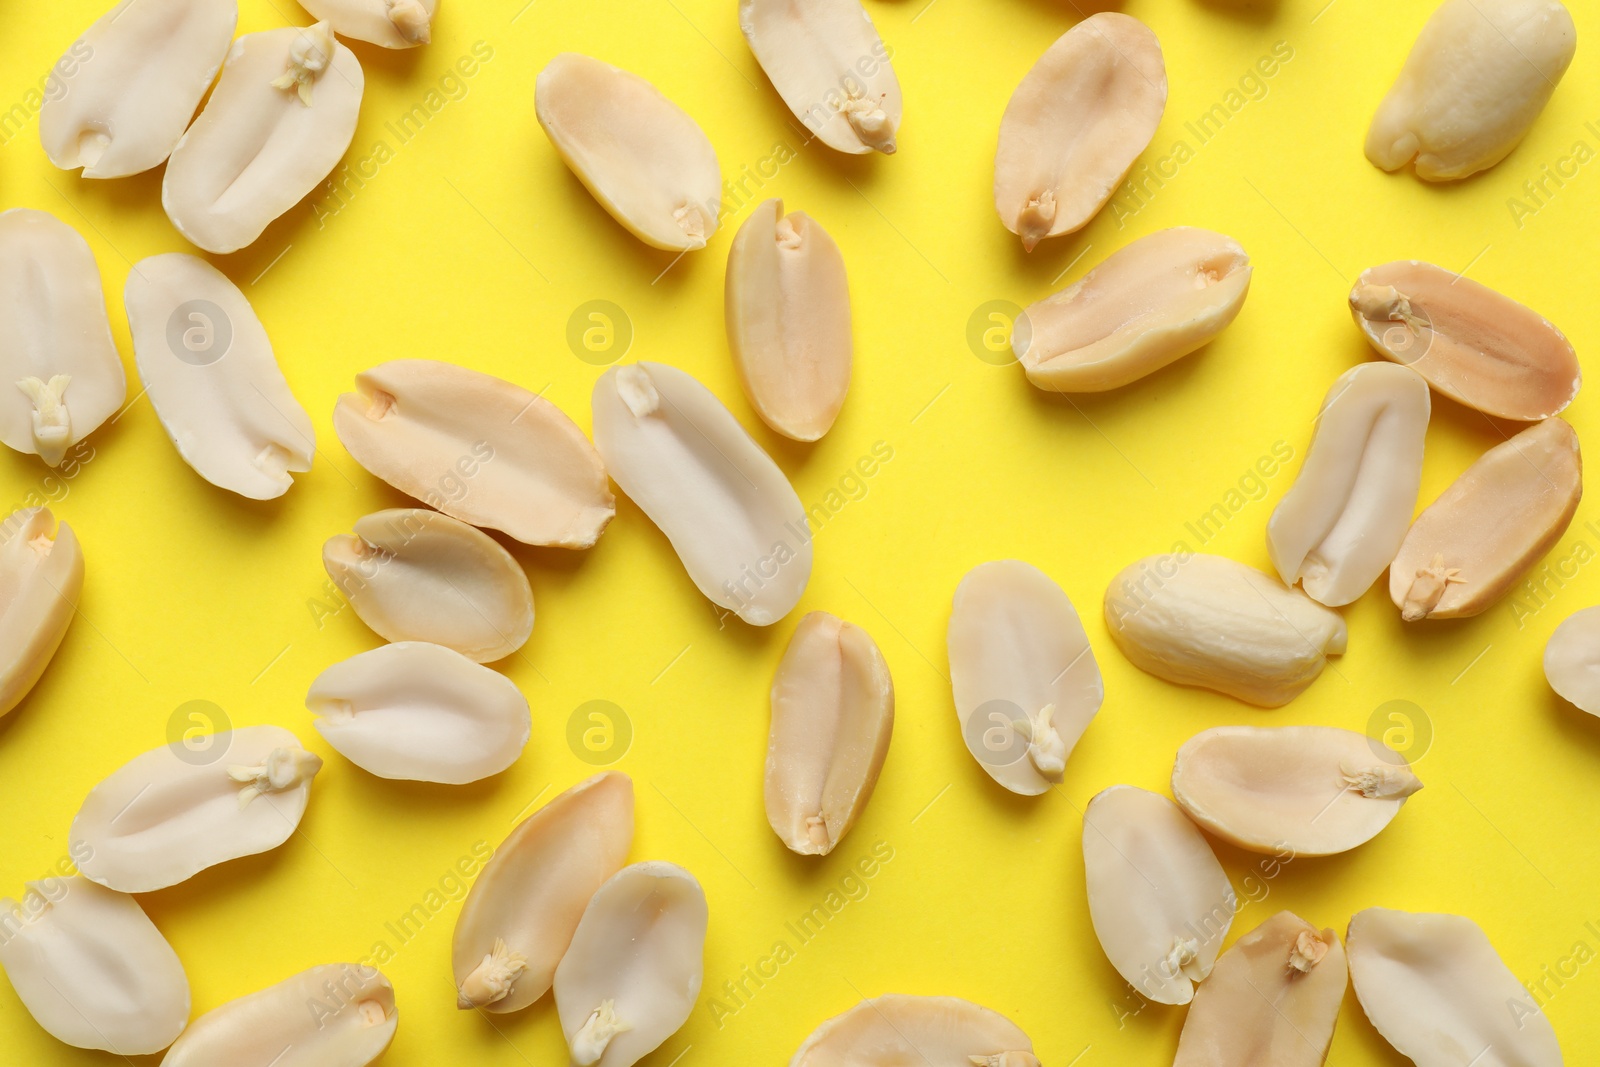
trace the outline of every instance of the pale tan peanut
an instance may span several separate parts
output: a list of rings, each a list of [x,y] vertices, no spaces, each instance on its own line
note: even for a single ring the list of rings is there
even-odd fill
[[[556,970],[593,896],[624,864],[634,833],[634,797],[631,779],[619,772],[605,772],[583,781],[550,801],[513,829],[482,870],[462,906],[453,936],[452,963],[459,1007],[509,1014],[529,1006],[550,989]]]
[[[1234,845],[1257,853],[1320,856],[1347,851],[1373,838],[1392,821],[1408,798],[1424,786],[1401,756],[1361,733],[1328,726],[1253,727],[1225,726],[1201,731],[1178,750],[1171,779],[1174,798],[1192,820],[1210,833]]]
[[[324,543],[323,560],[327,573],[363,622],[388,641],[432,642],[480,663],[496,661],[517,651],[529,638],[535,619],[534,597],[525,571],[500,544],[471,525],[427,509],[405,508],[382,511],[358,518],[352,535],[337,535]]]
[[[1004,1015],[956,997],[887,994],[863,1001],[849,1010],[822,1023],[799,1048],[788,1067],[959,1067],[1040,1067],[1030,1039]]]
[[[176,954],[133,897],[108,889],[80,876],[31,882],[23,900],[0,899],[0,963],[15,992],[37,1023],[58,1040],[75,1047],[108,1051],[122,1057],[155,1054],[172,1043],[187,1024],[191,1005],[188,979]]]
[[[76,614],[84,578],[85,564],[77,536],[65,522],[59,524],[47,507],[18,510],[0,524],[0,719],[11,712],[30,692],[51,662]]]
[[[83,178],[115,178],[144,172],[164,162],[185,131],[223,61],[233,37],[238,15],[236,0],[121,0],[73,43],[51,71],[52,88],[39,112],[39,138],[50,162],[67,171],[81,168]]]
[[[995,165],[995,202],[1002,222],[1031,251],[1041,239],[1079,231],[1103,207],[1154,136],[1166,103],[1168,88],[1162,49],[1153,32],[1136,18],[1116,12],[1100,12],[1085,18],[1053,43],[1018,85],[1002,116]]]
[[[243,35],[233,43],[218,83],[198,118],[174,148],[163,179],[162,202],[171,222],[185,238],[210,253],[228,253],[252,244],[269,224],[289,210],[322,182],[344,155],[353,138],[364,87],[364,73],[354,54],[334,37],[326,22],[309,27],[287,27]]]
[[[1347,982],[1346,952],[1331,928],[1320,931],[1294,914],[1282,911],[1236,941],[1218,960],[1209,978],[1198,989],[1183,1026],[1173,1067],[1324,1067]]]
[[[1543,662],[1546,679],[1555,692],[1581,710],[1600,716],[1600,607],[1591,607],[1576,612],[1563,621],[1550,636],[1544,652]]]
[[[790,850],[803,855],[827,855],[849,831],[872,795],[890,743],[894,714],[894,690],[888,667],[876,643],[865,631],[826,612],[811,612],[800,621],[778,667],[771,690],[772,717],[765,771],[765,808],[770,827]]]
[[[585,55],[565,52],[554,57],[535,79],[535,108],[538,121],[560,156],[599,203],[627,230],[649,246],[681,252],[703,248],[717,227],[721,208],[722,176],[713,147],[695,120],[641,77]]]
[[[1574,56],[1577,36],[1570,13],[1558,0],[1445,0],[1434,12],[1419,35],[1395,83],[1378,108],[1366,138],[1366,158],[1385,171],[1394,171],[1414,162],[1417,177],[1434,182],[1459,179],[1494,166],[1516,147],[1546,105]]]
[[[1582,467],[1577,434],[1567,422],[1555,417],[1534,425],[1486,452],[1415,519],[1390,568],[1390,597],[1406,621],[1478,615],[1500,599],[1520,577],[1557,543],[1570,523],[1582,495]]]
[[[16,207],[0,214],[0,442],[21,453],[38,455],[50,467],[60,466],[66,452],[117,412],[126,397],[126,379],[112,335],[99,273],[91,248],[78,232],[46,212]]]
[[[1199,228],[1177,227],[1152,233],[1120,249],[1063,291],[1030,305],[1014,324],[1011,345],[1030,382],[1043,389],[1062,392],[1097,392],[1118,388],[1152,373],[1205,346],[1231,324],[1244,303],[1252,275],[1248,255],[1233,239]]]
[[[730,249],[726,278],[725,314],[730,347],[745,395],[768,427],[799,441],[816,441],[833,426],[850,385],[853,352],[849,290],[842,256],[833,240],[814,220],[800,211],[784,215],[782,200],[766,200],[756,207],[737,233]]]
[[[196,1019],[169,1050],[160,1067],[318,1067],[365,1067],[380,1058],[393,1040],[398,1022],[393,986],[378,969],[368,964],[339,963],[313,967],[274,985],[221,1005]]]
[[[1364,594],[1390,564],[1404,538],[1414,512],[1421,480],[1425,438],[1431,407],[1428,384],[1411,369],[1383,363],[1365,363],[1342,374],[1329,391],[1318,414],[1308,456],[1292,487],[1275,509],[1268,523],[1267,544],[1275,569],[1288,586],[1301,585],[1308,597],[1333,607],[1351,603]]]
[[[1345,652],[1348,630],[1341,616],[1258,571],[1223,557],[1201,554],[1150,556],[1129,566],[1112,580],[1105,593],[1104,614],[1113,639],[1135,666],[1172,683],[1206,687],[1256,705],[1275,708],[1291,701],[1320,676],[1328,657]]]
[[[581,430],[554,404],[512,383],[461,366],[433,360],[409,359],[386,362],[356,376],[356,393],[341,394],[333,411],[335,431],[354,459],[375,476],[452,517],[477,526],[500,530],[523,543],[571,548],[591,547],[615,515],[615,504],[600,457]]]
[[[1573,400],[1581,384],[1581,368],[1573,348],[1561,331],[1538,313],[1485,286],[1428,263],[1413,260],[1390,263],[1364,270],[1350,296],[1351,314],[1373,348],[1383,357],[1410,367],[1443,395],[1495,417],[1534,422],[1558,414]]]
[[[299,0],[300,4],[314,19],[327,21],[336,34],[393,49],[403,49],[431,43],[431,24],[438,8],[438,0]]]
[[[1398,1051],[1419,1067],[1561,1067],[1564,1061],[1557,1037],[1548,1019],[1493,948],[1481,927],[1460,915],[1415,913],[1370,907],[1351,918],[1347,934],[1350,974],[1358,1001],[1373,1026]]]
[[[875,150],[889,155],[896,151],[895,137],[902,117],[901,89],[890,61],[890,53],[859,0],[812,0],[799,4],[786,0],[739,0],[739,23],[749,46],[786,105],[816,137],[832,149],[851,154],[865,154]]]

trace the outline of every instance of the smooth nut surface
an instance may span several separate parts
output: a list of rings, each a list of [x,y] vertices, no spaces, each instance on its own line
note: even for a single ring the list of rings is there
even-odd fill
[[[822,1023],[806,1040],[791,1059],[789,1067],[945,1067],[1040,1067],[1030,1039],[1004,1015],[956,997],[887,994],[863,1001],[851,1009]]]
[[[328,22],[335,33],[392,49],[409,48],[431,43],[431,23],[438,8],[438,0],[299,0],[301,6],[315,19]]]
[[[1548,640],[1543,657],[1544,672],[1549,685],[1559,695],[1580,709],[1591,714],[1600,715],[1600,607],[1591,607],[1575,612],[1559,625]]]
[[[72,529],[65,523],[58,524],[47,507],[17,511],[0,524],[0,718],[11,712],[26,697],[48,667],[75,616],[86,570],[80,545]]]

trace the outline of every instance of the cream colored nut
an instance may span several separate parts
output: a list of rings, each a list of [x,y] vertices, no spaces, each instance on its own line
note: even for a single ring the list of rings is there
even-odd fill
[[[378,777],[462,785],[498,774],[517,760],[529,739],[531,727],[529,704],[511,680],[445,647],[418,641],[403,641],[362,653],[324,670],[311,685],[305,704],[318,717],[313,726],[335,749],[358,766]]]
[[[1013,1022],[998,1013],[968,1001],[953,997],[888,994],[864,1001],[849,1010],[822,1023],[804,1042],[790,1061],[789,1067],[946,1067],[1040,1067],[1030,1040]]]
[[[1515,148],[1544,108],[1575,54],[1576,34],[1570,13],[1557,0],[1446,0],[1435,11],[1419,35],[1393,87],[1378,108],[1366,138],[1366,158],[1385,171],[1395,171],[1415,161],[1416,176],[1429,181],[1455,180],[1495,166]]]
[[[1420,376],[1402,366],[1368,362],[1343,373],[1329,390],[1317,417],[1310,450],[1296,481],[1274,511],[1267,527],[1268,550],[1279,576],[1291,587],[1298,582],[1312,599],[1329,606],[1347,605],[1362,596],[1386,569],[1401,545],[1414,512],[1421,480],[1425,436],[1431,408],[1428,386]]]
[[[536,76],[535,107],[538,121],[563,160],[601,205],[632,234],[653,247],[680,252],[703,248],[717,227],[721,210],[722,176],[713,147],[695,120],[641,77],[585,55],[562,52]]]
[[[452,960],[459,1007],[506,1013],[522,1010],[544,995],[592,897],[624,864],[634,833],[634,797],[631,779],[619,772],[603,772],[563,792],[513,829],[482,870],[462,906],[454,932]]]
[[[889,669],[878,647],[867,632],[826,612],[812,612],[803,618],[793,634],[775,676],[771,692],[772,717],[765,771],[765,808],[770,826],[789,849],[803,855],[828,855],[851,828],[873,793],[890,742],[894,715],[894,691]]]
[[[431,23],[437,11],[438,0],[300,0],[300,5],[315,19],[329,22],[334,33],[392,49],[408,48],[431,43]]]
[[[1227,726],[1200,731],[1178,750],[1171,785],[1178,803],[1195,823],[1224,841],[1254,852],[1274,855],[1287,850],[1297,855],[1322,856],[1347,851],[1375,837],[1398,814],[1406,799],[1423,787],[1404,758],[1360,733],[1328,726],[1255,727]]]
[[[1390,596],[1406,621],[1474,616],[1491,606],[1562,537],[1574,514],[1582,494],[1582,467],[1577,436],[1571,426],[1556,417],[1530,427],[1486,452],[1416,518],[1390,568]]]
[[[84,579],[84,560],[78,540],[68,524],[58,523],[47,507],[18,510],[0,524],[0,630],[0,719],[11,712],[28,694],[48,667],[74,618]]]
[[[963,737],[972,755],[993,779],[1008,790],[1023,795],[1039,795],[1063,778],[1066,760],[1105,699],[1102,678],[1078,614],[1067,595],[1043,571],[1016,559],[981,563],[966,574],[955,592],[947,636],[952,691]]]
[[[341,963],[317,966],[267,988],[226,1003],[196,1019],[168,1052],[160,1067],[215,1067],[222,1064],[280,1067],[365,1067],[379,1058],[392,1042],[398,1022],[393,986],[374,966]]]
[[[46,212],[16,207],[0,214],[0,442],[21,453],[38,455],[49,467],[59,466],[67,451],[120,409],[126,394],[126,379],[112,336],[98,268],[91,250],[79,233]]]
[[[295,832],[309,799],[311,781],[323,763],[320,758],[304,749],[288,730],[262,724],[209,735],[203,748],[175,742],[136,756],[93,788],[71,824],[70,843],[82,874],[103,885],[126,893],[144,893],[174,885],[213,865],[277,848]]]
[[[666,535],[695,584],[707,598],[753,625],[770,625],[791,612],[803,594],[812,570],[812,546],[806,513],[786,476],[708,389],[691,375],[668,365],[642,362],[610,368],[597,382],[592,396],[595,443],[618,485]]]
[[[1168,88],[1162,49],[1153,32],[1136,18],[1116,12],[1099,12],[1084,19],[1054,42],[1019,84],[1002,117],[995,163],[995,202],[1002,222],[1031,251],[1041,239],[1079,231],[1101,209],[1154,136],[1166,103]]]
[[[1043,389],[1062,392],[1097,392],[1118,388],[1152,373],[1203,347],[1230,325],[1243,305],[1253,272],[1247,254],[1233,239],[1199,228],[1179,227],[1155,232],[1120,249],[1066,289],[1029,306],[1013,327],[1012,349],[1031,383]]]
[[[901,89],[890,61],[890,53],[859,0],[813,0],[799,5],[786,0],[739,0],[739,24],[752,51],[790,111],[824,144],[843,153],[864,154],[876,150],[890,155],[896,151],[895,139],[902,115]]]
[[[316,446],[311,420],[294,396],[278,364],[266,332],[245,296],[227,277],[204,260],[179,252],[143,259],[130,271],[124,299],[133,338],[137,370],[162,426],[184,460],[208,482],[251,499],[271,499],[283,495],[293,484],[290,472],[309,471]]]
[[[1373,348],[1384,357],[1417,371],[1434,389],[1460,403],[1500,418],[1534,422],[1560,413],[1573,400],[1581,384],[1581,369],[1573,348],[1561,332],[1538,313],[1489,288],[1428,263],[1413,260],[1390,263],[1364,270],[1350,296],[1352,315]]]
[[[1345,652],[1348,632],[1342,617],[1263,573],[1223,557],[1201,554],[1150,556],[1127,567],[1108,585],[1103,606],[1111,635],[1133,665],[1172,683],[1206,687],[1265,708],[1285,705],[1318,678],[1329,656]]]
[[[187,1024],[190,1010],[190,984],[175,952],[133,898],[76,876],[29,883],[22,902],[0,899],[0,963],[18,997],[38,1024],[58,1040],[80,1048],[104,1050],[124,1057],[157,1053],[172,1043]]]
[[[783,435],[801,441],[816,441],[830,429],[843,405],[850,383],[852,359],[850,298],[843,259],[835,242],[812,218],[800,212],[784,215],[782,200],[767,200],[758,205],[737,233],[730,249],[726,278],[725,314],[730,347],[746,397],[766,424]]]
[[[1600,607],[1592,607],[1575,612],[1559,625],[1548,640],[1543,659],[1545,676],[1550,686],[1557,694],[1585,712],[1600,716]]]
[[[1551,1023],[1495,951],[1481,928],[1465,916],[1415,913],[1372,907],[1354,915],[1347,930],[1350,974],[1361,1009],[1383,1037],[1418,1067],[1559,1067],[1564,1059]]]
[[[1295,915],[1284,910],[1239,939],[1218,960],[1209,978],[1198,988],[1183,1027],[1173,1067],[1241,1067],[1244,1063],[1276,1067],[1324,1067],[1347,982],[1345,951],[1331,928],[1320,931]]]
[[[533,593],[524,570],[498,542],[468,524],[427,509],[405,508],[376,512],[356,521],[354,534],[331,537],[323,547],[324,568],[364,623],[388,641],[432,642],[480,663],[496,661],[516,652],[530,637],[535,615]]]
[[[354,459],[375,476],[452,517],[477,526],[500,530],[526,544],[590,548],[615,515],[615,505],[599,455],[580,429],[554,404],[512,383],[461,366],[433,360],[405,359],[381,364],[356,376],[356,393],[341,394],[334,410],[334,429]]]
[[[599,888],[589,903],[555,972],[554,989],[558,1014],[574,1067],[631,1067],[682,1027],[694,1008],[701,985],[708,911],[702,887],[688,871],[670,863],[652,861],[625,867]]]
[[[309,27],[287,27],[244,35],[235,41],[207,105],[171,153],[163,184],[162,203],[172,223],[190,242],[212,253],[230,253],[253,243],[269,225],[318,186],[344,155],[353,138],[364,87],[364,74],[353,52],[335,40],[326,22]]]
[[[1209,975],[1238,907],[1230,881],[1201,833],[1168,798],[1130,786],[1118,784],[1092,797],[1084,813],[1083,848],[1090,915],[1100,945],[1121,976],[1146,999],[1165,1004],[1187,1004],[1193,999],[1195,986]]]

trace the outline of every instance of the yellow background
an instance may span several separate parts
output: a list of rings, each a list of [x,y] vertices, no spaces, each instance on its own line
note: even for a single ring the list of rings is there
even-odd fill
[[[648,1064],[782,1064],[818,1022],[883,991],[962,995],[1005,1013],[1025,1028],[1050,1067],[1168,1063],[1184,1009],[1137,1005],[1096,944],[1084,901],[1080,812],[1094,792],[1121,781],[1164,792],[1174,749],[1195,731],[1219,724],[1327,723],[1363,731],[1382,704],[1407,700],[1431,746],[1416,766],[1427,785],[1380,838],[1346,856],[1290,863],[1236,919],[1229,942],[1282,907],[1341,932],[1353,911],[1375,905],[1472,915],[1522,980],[1568,971],[1547,1007],[1571,1063],[1600,1056],[1600,970],[1570,963],[1577,943],[1598,950],[1600,724],[1551,695],[1540,672],[1542,644],[1560,619],[1600,598],[1600,568],[1571,564],[1531,613],[1502,604],[1473,620],[1404,627],[1379,586],[1348,610],[1350,649],[1294,704],[1272,713],[1142,675],[1110,644],[1099,608],[1106,582],[1130,561],[1198,538],[1185,527],[1219,503],[1230,516],[1205,548],[1266,568],[1263,525],[1300,465],[1325,388],[1369,352],[1343,305],[1352,278],[1367,265],[1415,256],[1461,271],[1546,313],[1586,356],[1600,341],[1591,259],[1600,231],[1600,163],[1589,163],[1520,226],[1507,201],[1580,142],[1600,149],[1600,19],[1580,3],[1577,61],[1523,145],[1488,175],[1440,188],[1376,171],[1360,153],[1366,125],[1432,5],[1381,0],[1127,0],[1163,41],[1172,92],[1147,162],[1186,140],[1194,155],[1155,193],[1027,256],[994,217],[990,177],[997,122],[1010,93],[1041,51],[1082,16],[1072,0],[868,0],[905,91],[899,155],[858,160],[808,146],[741,39],[731,0],[444,0],[430,47],[400,55],[357,44],[368,84],[350,160],[390,155],[343,203],[321,192],[219,266],[249,295],[316,430],[322,452],[283,500],[257,505],[207,485],[177,457],[145,399],[90,438],[94,459],[63,483],[30,456],[0,455],[0,508],[43,494],[79,533],[89,568],[80,614],[43,682],[0,728],[0,894],[15,895],[65,857],[70,820],[90,787],[134,754],[161,744],[180,705],[210,700],[235,724],[280,723],[328,759],[299,834],[278,851],[226,865],[140,901],[186,962],[197,1014],[317,963],[364,958],[385,941],[402,1018],[389,1067],[565,1062],[550,999],[512,1018],[456,1011],[448,954],[459,890],[403,945],[387,928],[526,811],[594,770],[568,747],[568,717],[591,699],[623,708],[634,736],[620,763],[638,787],[637,859],[673,859],[702,879],[712,912],[701,1004]],[[846,482],[815,542],[815,572],[798,612],[767,630],[719,622],[658,532],[627,499],[599,545],[585,554],[511,546],[530,572],[539,610],[532,641],[503,665],[533,705],[534,737],[519,764],[495,780],[459,789],[381,782],[339,758],[313,731],[301,699],[318,671],[379,641],[348,610],[329,616],[319,546],[365,512],[408,502],[354,464],[332,433],[330,411],[357,371],[395,356],[446,358],[542,390],[587,429],[594,367],[567,347],[568,317],[597,298],[626,310],[634,357],[675,363],[701,378],[781,464],[809,506]],[[1211,227],[1241,240],[1255,262],[1254,288],[1236,324],[1207,350],[1114,395],[1052,399],[968,347],[969,319],[989,300],[1031,303],[1137,237],[1177,223]],[[1001,792],[964,750],[951,701],[944,638],[952,589],[972,565],[1014,555],[1044,568],[1078,604],[1104,675],[1107,698],[1055,791],[1031,800]],[[534,75],[561,49],[587,52],[645,75],[704,126],[728,178],[756,175],[709,248],[674,264],[615,225],[562,165],[534,122]],[[738,390],[723,335],[722,288],[726,248],[752,202],[773,195],[816,216],[841,245],[850,271],[857,349],[853,389],[837,426],[815,447],[784,442],[760,424]],[[882,646],[898,686],[898,725],[876,795],[850,837],[821,862],[788,855],[766,824],[760,800],[770,675],[801,612],[824,608],[866,627]],[[47,209],[85,233],[100,261],[114,330],[137,395],[121,293],[132,261],[187,247],[160,211],[158,174],[96,184],[49,167],[31,118],[0,147],[0,204]],[[20,103],[107,0],[10,4],[0,45],[0,107]],[[1421,503],[1429,501],[1505,430],[1436,396]],[[32,1065],[108,1062],[54,1042],[0,982],[0,1062]],[[1348,995],[1328,1062],[1346,1067],[1400,1064]],[[240,32],[308,21],[291,0],[244,0]],[[784,940],[794,956],[738,1003],[721,990]],[[1600,540],[1588,502],[1549,560],[1587,559]],[[1281,440],[1295,457],[1250,497],[1228,495]],[[837,890],[847,903],[808,944],[785,928]],[[426,126],[404,143],[386,126],[442,88]],[[1202,145],[1184,123],[1241,99],[1218,134]],[[1228,97],[1276,45],[1293,51],[1272,77]],[[880,440],[894,456],[858,485],[846,477]],[[1241,894],[1258,858],[1217,847]],[[1567,413],[1585,438],[1600,430],[1587,391]],[[893,853],[869,881],[844,882],[875,846]],[[493,51],[470,78],[448,79],[477,41]],[[793,160],[761,177],[778,146]]]

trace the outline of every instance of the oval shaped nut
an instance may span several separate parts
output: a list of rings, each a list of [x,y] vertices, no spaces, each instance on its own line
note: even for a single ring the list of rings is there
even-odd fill
[[[236,0],[122,0],[75,41],[50,72],[51,89],[39,111],[39,134],[45,153],[54,165],[67,171],[82,168],[83,178],[117,178],[147,171],[165,161],[183,134],[227,54],[236,26],[238,14]]]
[[[358,766],[378,777],[463,785],[501,772],[517,760],[531,735],[529,703],[509,679],[443,646],[408,640],[361,653],[325,670],[311,685],[305,704],[318,717],[313,726],[335,749]]]
[[[165,431],[184,460],[208,482],[251,499],[272,499],[283,495],[293,484],[290,472],[309,471],[316,446],[312,421],[295,398],[277,362],[268,335],[242,292],[223,274],[201,258],[175,252],[141,260],[130,273],[124,294],[139,375]]]
[[[1152,555],[1129,566],[1108,585],[1103,608],[1111,635],[1128,659],[1142,670],[1175,684],[1206,687],[1265,708],[1287,704],[1318,678],[1329,656],[1345,652],[1348,632],[1341,616],[1256,570],[1217,555]]]
[[[41,1027],[65,1044],[129,1056],[154,1054],[174,1042],[189,1020],[190,986],[176,953],[133,898],[76,876],[29,883],[23,901],[0,900],[0,963],[22,1003]]]
[[[910,1064],[932,1067],[1039,1067],[1030,1038],[1005,1016],[971,1002],[953,997],[888,994],[867,1000],[819,1025],[796,1052],[788,1067],[899,1067]]]
[[[1493,605],[1540,558],[1554,546],[1569,525],[1582,495],[1582,464],[1576,432],[1565,421],[1555,417],[1532,426],[1486,452],[1416,518],[1390,568],[1390,596],[1406,621],[1473,616]]]
[[[831,428],[844,402],[850,383],[853,349],[849,292],[843,259],[835,242],[814,220],[799,211],[784,216],[782,200],[767,200],[756,207],[736,235],[730,249],[726,280],[725,314],[730,347],[745,395],[767,426],[794,440],[816,441]]]
[[[462,906],[454,932],[452,958],[459,1007],[507,1014],[527,1007],[549,991],[558,966],[595,892],[623,867],[634,833],[634,796],[631,778],[619,772],[604,772],[582,782],[553,799],[513,829],[482,870]]]
[[[1196,824],[1221,839],[1253,853],[1276,854],[1290,849],[1295,855],[1322,856],[1348,851],[1373,838],[1393,820],[1406,800],[1424,786],[1400,755],[1359,732],[1324,726],[1255,727],[1227,726],[1200,731],[1178,750],[1171,784],[1178,803]]]
[[[512,383],[461,366],[433,360],[405,359],[381,364],[356,376],[356,393],[341,394],[335,406],[334,425],[339,438],[358,463],[388,484],[461,521],[503,532],[524,544],[590,548],[615,515],[615,502],[599,455],[580,429],[556,405]]]
[[[651,861],[628,866],[609,879],[592,897],[555,972],[554,989],[558,1013],[574,1067],[631,1067],[683,1027],[695,1005],[703,979],[703,957],[708,917],[706,897],[691,873],[671,863]]]
[[[0,719],[11,712],[26,697],[51,662],[75,616],[84,578],[84,560],[76,535],[65,522],[58,524],[48,508],[18,510],[0,524],[0,657]]]
[[[828,855],[851,828],[873,793],[890,742],[894,715],[894,690],[888,667],[876,643],[865,631],[826,612],[811,612],[800,621],[778,667],[771,691],[772,718],[765,772],[765,808],[770,826],[788,848],[802,855]]]
[[[592,396],[595,443],[618,485],[666,535],[695,584],[707,598],[753,625],[770,625],[790,612],[803,594],[812,568],[812,548],[807,516],[787,477],[712,393],[692,375],[663,364],[642,362],[610,368],[597,382]]]
[[[1043,571],[1016,559],[980,564],[965,575],[955,592],[947,636],[952,690],[964,741],[981,766],[998,784],[1020,795],[1039,795],[1063,778],[1066,760],[1105,699],[1102,678],[1078,614],[1067,595]]]
[[[320,758],[304,749],[288,730],[262,724],[216,733],[200,748],[177,742],[137,755],[93,788],[75,817],[70,830],[71,854],[79,857],[80,873],[100,884],[127,893],[144,893],[174,885],[215,864],[277,848],[295,832],[309,799],[311,781],[323,763]]]
[[[438,0],[300,0],[300,5],[316,20],[328,22],[334,33],[392,49],[401,49],[431,43],[431,22],[437,10]]]
[[[722,176],[713,147],[695,120],[641,77],[585,55],[564,52],[554,57],[535,79],[535,109],[539,123],[564,162],[605,209],[632,234],[650,246],[678,252],[703,248],[716,229],[721,209]]]
[[[1413,260],[1394,262],[1364,270],[1350,296],[1351,311],[1371,346],[1383,357],[1410,367],[1444,396],[1493,416],[1521,421],[1538,421],[1559,413],[1573,400],[1581,384],[1581,369],[1573,348],[1561,332],[1538,313],[1485,286],[1428,263]]]
[[[756,59],[790,110],[815,136],[832,149],[851,154],[894,153],[902,112],[901,90],[890,60],[890,53],[859,0],[831,0],[796,5],[785,0],[739,0],[739,25]]]
[[[208,252],[229,253],[249,245],[272,223],[318,186],[344,155],[353,138],[364,87],[364,74],[353,52],[335,40],[326,22],[309,27],[286,27],[240,36],[230,50],[219,81],[198,118],[174,148],[165,173],[161,200],[171,222],[185,238]]]
[[[501,659],[519,650],[531,634],[535,616],[533,593],[524,570],[499,543],[472,526],[428,509],[405,508],[380,511],[357,519],[354,535],[338,535],[325,542],[322,561],[330,577],[364,623],[387,641],[440,644],[479,664]]]
[[[77,231],[45,212],[16,207],[0,214],[0,442],[21,453],[38,455],[50,467],[60,466],[66,452],[117,412],[125,399],[126,379],[112,335],[99,271],[91,249]]]
[[[1002,222],[1031,251],[1041,239],[1079,231],[1103,207],[1154,136],[1166,103],[1168,88],[1162,48],[1153,32],[1138,19],[1118,12],[1100,12],[1085,18],[1053,43],[1025,76],[1010,99],[1001,121],[995,167],[995,202]]]
[[[1414,162],[1417,177],[1430,181],[1456,180],[1495,166],[1515,148],[1544,108],[1575,54],[1576,32],[1569,11],[1556,0],[1446,0],[1435,11],[1419,35],[1395,83],[1379,107],[1366,137],[1366,158],[1385,171],[1394,171]]]
[[[1286,585],[1300,584],[1309,597],[1328,606],[1343,606],[1361,597],[1390,564],[1403,541],[1415,509],[1421,480],[1425,436],[1431,409],[1427,383],[1407,367],[1368,362],[1343,373],[1328,392],[1318,414],[1309,453],[1296,480],[1268,522],[1267,547],[1275,568]]]
[[[273,1067],[365,1067],[379,1058],[392,1042],[398,1022],[393,986],[374,966],[342,963],[317,966],[272,986],[224,1004],[197,1018],[166,1054],[160,1067],[212,1067],[219,1064],[269,1064]]]
[[[1560,696],[1585,712],[1600,716],[1600,607],[1591,607],[1572,614],[1557,627],[1547,642],[1543,658],[1544,672],[1550,686]]]
[[[1348,981],[1345,951],[1331,928],[1320,931],[1294,914],[1282,911],[1236,941],[1218,960],[1209,978],[1199,986],[1183,1026],[1173,1067],[1239,1067],[1243,1064],[1269,1064],[1273,1067],[1323,1067]]]
[[[1084,812],[1083,848],[1090,915],[1101,947],[1123,978],[1146,999],[1165,1004],[1188,1004],[1194,997],[1194,987],[1210,973],[1238,906],[1228,877],[1198,829],[1166,797],[1121,784],[1096,794]]]
[[[1503,1067],[1559,1067],[1565,1062],[1550,1021],[1495,951],[1482,929],[1467,917],[1445,914],[1421,914],[1371,907],[1352,916],[1348,931],[1350,976],[1361,1007],[1373,1025],[1393,1047],[1420,1067],[1466,1067],[1470,1064]]]
[[[1177,227],[1150,234],[1117,251],[1068,288],[1029,306],[1013,327],[1012,349],[1031,383],[1043,389],[1062,392],[1099,392],[1127,385],[1203,347],[1230,325],[1243,305],[1253,272],[1246,252],[1231,238],[1199,228]]]

